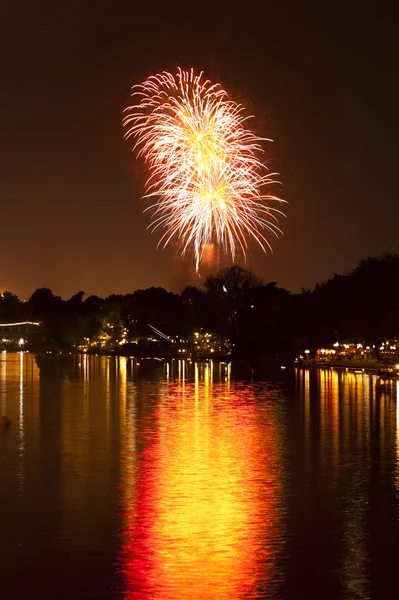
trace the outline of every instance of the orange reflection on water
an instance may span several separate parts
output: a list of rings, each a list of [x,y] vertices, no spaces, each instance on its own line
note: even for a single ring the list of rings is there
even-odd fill
[[[202,369],[203,381],[199,381],[199,369],[195,367],[195,383],[179,381],[166,387],[164,395],[155,405],[152,417],[152,433],[140,431],[148,441],[137,464],[137,478],[132,482],[132,469],[129,463],[124,464],[126,475],[122,482],[123,487],[136,485],[135,494],[124,494],[124,500],[131,499],[124,507],[125,519],[121,565],[126,587],[125,598],[193,598],[256,598],[259,588],[275,585],[276,556],[283,537],[280,502],[284,476],[280,449],[282,430],[276,415],[277,405],[256,405],[253,387],[212,384],[212,365]],[[130,456],[124,449],[123,458]]]

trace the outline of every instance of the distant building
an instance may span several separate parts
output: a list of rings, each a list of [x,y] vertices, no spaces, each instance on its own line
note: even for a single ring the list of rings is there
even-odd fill
[[[13,348],[16,346],[23,347],[32,343],[38,340],[42,333],[41,323],[37,322],[23,321],[22,322],[0,323],[0,345],[2,349]]]

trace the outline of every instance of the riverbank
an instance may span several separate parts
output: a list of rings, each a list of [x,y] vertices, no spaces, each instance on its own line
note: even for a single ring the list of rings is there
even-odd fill
[[[365,359],[361,360],[351,359],[341,359],[343,360],[331,361],[322,361],[306,360],[296,363],[296,366],[304,368],[331,368],[338,369],[363,370],[370,373],[377,373],[379,369],[379,365],[376,359]]]

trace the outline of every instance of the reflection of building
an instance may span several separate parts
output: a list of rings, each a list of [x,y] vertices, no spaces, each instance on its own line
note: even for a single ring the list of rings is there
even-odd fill
[[[3,348],[7,348],[7,346],[13,346],[17,345],[21,347],[28,343],[31,343],[37,340],[41,333],[41,324],[37,322],[23,321],[22,322],[0,323],[0,344]]]
[[[381,491],[375,481],[386,476],[384,464],[393,464],[392,449],[394,445],[396,408],[393,404],[392,386],[380,385],[379,377],[361,372],[322,368],[318,369],[298,369],[296,377],[297,393],[303,417],[301,425],[302,445],[298,444],[296,449],[295,468],[301,472],[301,493],[293,493],[293,511],[306,533],[313,529],[322,531],[323,540],[329,540],[328,544],[321,543],[318,537],[308,542],[308,555],[329,564],[334,560],[339,578],[331,577],[328,585],[333,597],[358,598],[372,598],[372,581],[370,575],[370,529],[371,515],[379,514],[378,533],[371,534],[374,539],[379,538],[377,547],[391,547],[385,538],[387,531],[382,528],[379,504]],[[326,577],[318,583],[315,577],[309,588],[309,594],[304,590],[302,596],[322,597],[326,584]],[[297,567],[299,572],[304,568],[299,557]],[[331,551],[334,546],[337,550],[335,557]],[[387,520],[395,522],[391,513]]]
[[[33,356],[29,353],[20,352],[0,354],[0,415],[6,415],[12,423],[12,428],[16,437],[17,452],[11,453],[7,458],[7,465],[10,473],[15,474],[19,494],[23,496],[26,482],[26,447],[29,447],[29,458],[34,464],[37,459],[39,450],[39,433],[40,405],[38,392],[39,386],[39,371]],[[7,489],[7,478],[2,483]],[[7,473],[2,471],[3,480]]]

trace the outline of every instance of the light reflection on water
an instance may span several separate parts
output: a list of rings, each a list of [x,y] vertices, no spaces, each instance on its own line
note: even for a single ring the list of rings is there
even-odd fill
[[[194,382],[184,382],[182,372],[177,380],[157,390],[159,396],[141,431],[137,432],[136,444],[132,445],[129,436],[123,449],[122,488],[128,492],[123,504],[125,525],[122,531],[121,567],[127,587],[126,598],[257,598],[260,585],[273,589],[278,581],[276,561],[284,540],[282,493],[285,482],[284,465],[281,448],[285,434],[279,414],[279,398],[275,391],[267,388],[259,390],[250,385],[212,384],[212,365],[194,365]],[[150,386],[141,390],[142,398],[154,393]],[[142,446],[140,459],[136,461],[137,449]]]
[[[399,597],[395,562],[399,552],[399,382],[382,382],[375,376],[327,369],[299,371],[283,383],[234,382],[230,364],[177,361],[167,364],[123,357],[53,356],[36,358],[27,354],[2,354],[0,369],[0,408],[12,421],[11,427],[0,430],[0,563],[2,594],[6,598],[128,599],[241,598],[350,600]]]

